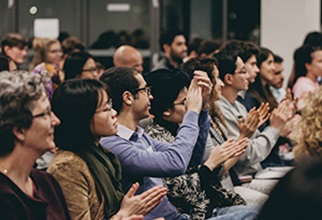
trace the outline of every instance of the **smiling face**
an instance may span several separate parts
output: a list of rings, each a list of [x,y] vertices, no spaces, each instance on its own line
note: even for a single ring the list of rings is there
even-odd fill
[[[110,136],[116,134],[117,132],[117,125],[118,125],[116,116],[116,112],[112,107],[112,101],[104,90],[101,90],[99,94],[99,99],[97,108],[93,117],[90,124],[90,128],[91,132],[97,141],[102,137],[106,136]]]
[[[261,79],[267,83],[271,81],[273,79],[273,75],[275,72],[275,67],[273,54],[270,53],[266,60],[261,63],[260,70]]]
[[[33,103],[33,108],[31,112],[34,117],[31,125],[28,129],[24,129],[24,134],[23,145],[27,147],[33,148],[41,154],[45,153],[47,151],[54,150],[56,147],[54,140],[54,127],[60,124],[60,120],[56,116],[51,110],[50,104],[48,98],[44,92],[40,99],[39,99]]]

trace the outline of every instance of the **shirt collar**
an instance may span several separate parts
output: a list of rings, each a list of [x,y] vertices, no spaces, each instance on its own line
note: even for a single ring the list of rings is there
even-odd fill
[[[144,132],[144,129],[140,128],[142,127],[137,126],[136,131],[134,131],[120,124],[118,124],[118,130],[117,135],[127,140],[129,140],[134,132],[136,132],[137,133],[139,138],[141,138]]]

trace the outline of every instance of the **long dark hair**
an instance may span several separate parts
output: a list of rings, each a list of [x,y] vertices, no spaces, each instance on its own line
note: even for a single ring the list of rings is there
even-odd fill
[[[313,53],[318,50],[322,50],[322,48],[319,46],[314,46],[306,44],[298,49],[294,57],[295,61],[295,71],[294,76],[289,82],[289,87],[292,89],[298,78],[306,76],[307,72],[306,66],[304,66],[308,63],[311,63],[313,58],[312,57],[312,53]]]
[[[262,85],[261,80],[261,74],[257,74],[256,78],[254,83],[250,84],[248,92],[261,103],[264,102],[268,102],[270,107],[270,111],[277,107],[278,103],[270,90],[269,85],[267,82],[265,86]],[[257,65],[260,69],[262,63],[266,60],[267,60],[270,54],[274,56],[273,52],[266,48],[260,48],[260,51],[257,56]],[[260,106],[255,106],[258,107]]]
[[[95,139],[90,130],[90,123],[95,113],[97,107],[100,103],[99,102],[100,93],[106,92],[105,85],[98,81],[91,79],[74,79],[63,82],[55,91],[52,101],[52,110],[61,120],[61,124],[55,128],[55,141],[57,146],[62,149],[69,150],[76,153],[91,148],[95,143]]]

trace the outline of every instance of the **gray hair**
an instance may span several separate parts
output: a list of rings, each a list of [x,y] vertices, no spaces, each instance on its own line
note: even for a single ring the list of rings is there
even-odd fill
[[[45,86],[48,81],[48,79],[45,75],[26,72],[18,72],[14,74],[6,71],[0,73],[0,156],[5,155],[9,153],[13,150],[15,137],[12,131],[13,127],[17,127],[18,129],[29,128],[31,125],[33,117],[31,112],[34,106],[35,101],[39,99],[45,91]]]

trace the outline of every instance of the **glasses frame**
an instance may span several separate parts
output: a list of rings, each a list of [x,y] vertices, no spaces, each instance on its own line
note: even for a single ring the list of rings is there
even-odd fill
[[[129,92],[133,93],[131,94],[136,94],[140,91],[145,91],[149,97],[152,93],[151,94],[152,90],[152,86],[145,86],[147,87],[140,88],[129,90]]]

